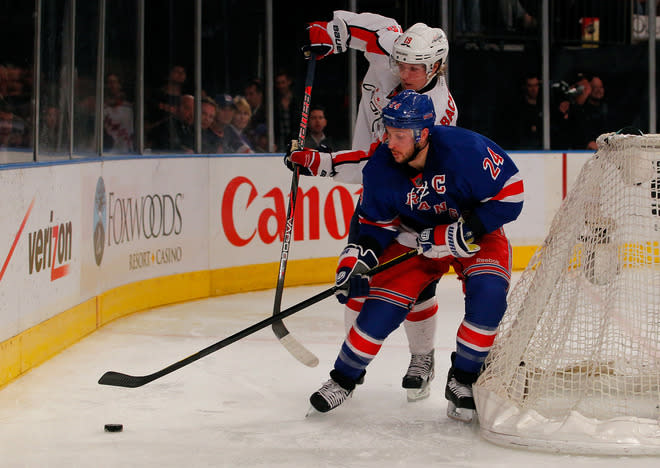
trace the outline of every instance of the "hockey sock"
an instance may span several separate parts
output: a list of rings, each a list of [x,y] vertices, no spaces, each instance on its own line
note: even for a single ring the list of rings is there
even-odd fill
[[[420,303],[416,303],[406,317],[404,323],[404,327],[407,337],[411,354],[427,354],[434,348],[438,306],[435,297]]]
[[[352,299],[348,301],[344,308],[344,318],[345,332],[347,336],[351,328],[355,322],[363,304],[364,304],[364,299],[362,298],[360,299]]]
[[[492,327],[481,327],[464,320],[460,326],[457,335],[457,350],[455,366],[467,372],[474,373],[478,373],[489,351],[493,344],[496,334],[496,328]]]

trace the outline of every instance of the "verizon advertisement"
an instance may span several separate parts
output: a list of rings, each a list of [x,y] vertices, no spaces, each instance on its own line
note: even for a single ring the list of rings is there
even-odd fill
[[[0,196],[2,200],[2,220],[0,227],[0,340],[6,339],[51,317],[54,310],[63,310],[79,302],[80,252],[82,242],[79,189],[80,167],[71,165],[58,167],[42,167],[0,172]]]

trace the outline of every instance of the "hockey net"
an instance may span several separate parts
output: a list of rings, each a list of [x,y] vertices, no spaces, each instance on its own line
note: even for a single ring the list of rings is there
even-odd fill
[[[508,309],[500,325],[497,338],[474,390],[481,435],[492,442],[558,452],[605,454],[660,454],[660,135],[628,135],[606,134],[598,138],[599,150],[583,167],[574,185],[555,216],[547,237],[510,293]]]

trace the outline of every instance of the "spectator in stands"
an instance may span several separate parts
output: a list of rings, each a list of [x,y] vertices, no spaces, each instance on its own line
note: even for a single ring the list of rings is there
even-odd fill
[[[84,75],[80,74],[75,81],[74,100],[74,117],[73,128],[74,132],[73,145],[74,151],[87,152],[91,152],[96,151],[96,88],[96,76],[91,74]]]
[[[244,92],[245,99],[249,105],[251,110],[251,116],[249,122],[249,126],[247,130],[248,134],[253,133],[255,128],[260,124],[266,124],[266,116],[264,104],[264,94],[262,81],[258,79],[252,79],[245,85]]]
[[[270,153],[268,146],[268,134],[267,127],[264,123],[257,126],[254,132],[254,153]]]
[[[640,14],[647,15],[647,0],[634,0],[633,5],[633,10],[634,14]],[[660,6],[660,1],[656,0],[656,15],[660,15],[660,11],[657,10],[658,6]]]
[[[598,148],[596,141],[599,135],[608,131],[611,131],[607,104],[604,100],[605,92],[602,80],[597,76],[593,76],[589,82],[591,91],[586,100],[578,116],[580,120],[578,123],[578,129],[582,132],[576,146],[577,149],[586,149],[597,150]]]
[[[572,148],[572,134],[574,130],[572,126],[570,110],[570,100],[558,90],[551,106],[550,117],[551,148],[557,150],[564,150]]]
[[[327,148],[326,151],[331,151],[333,149],[333,144],[327,137],[324,132],[327,125],[326,113],[324,108],[320,106],[313,106],[310,111],[308,127],[308,134],[305,143],[305,147],[316,149],[319,149],[322,144]]]
[[[220,145],[218,148],[218,153],[234,154],[235,153],[250,153],[251,149],[243,140],[236,130],[231,125],[236,109],[233,98],[228,94],[221,94],[216,97],[217,111],[214,123],[210,129],[220,138]]]
[[[519,0],[498,0],[498,4],[500,19],[504,27],[505,32],[518,32],[536,29],[538,23],[536,17],[532,15],[529,9],[533,6],[533,2],[526,2]]]
[[[183,87],[187,77],[186,71],[183,66],[174,64],[170,69],[166,80],[164,84],[153,92],[146,105],[145,128],[146,133],[156,126],[166,121],[177,114],[180,104],[181,97],[183,94]]]
[[[466,35],[466,49],[478,48],[477,42],[473,42],[474,38],[482,33],[481,12],[480,0],[456,0],[455,5],[455,22],[457,35]]]
[[[21,120],[26,121],[30,119],[32,110],[32,98],[30,94],[30,90],[26,88],[26,82],[25,77],[26,73],[25,69],[13,64],[8,64],[6,68],[7,72],[7,77],[6,90],[4,96],[5,101],[10,105],[15,116]]]
[[[0,100],[4,100],[6,95],[7,95],[8,83],[8,72],[7,68],[4,64],[0,64]]]
[[[574,101],[578,106],[583,106],[588,99],[591,93],[591,87],[590,80],[589,76],[583,73],[578,73],[575,81],[572,88],[576,90]]]
[[[30,135],[28,121],[17,114],[14,107],[5,100],[0,99],[0,147],[10,147],[14,148],[23,147],[28,145]]]
[[[236,110],[231,122],[231,126],[237,133],[243,141],[250,149],[252,152],[253,148],[253,144],[248,137],[246,132],[250,127],[252,115],[251,108],[246,98],[241,96],[236,96],[233,101]]]
[[[13,113],[5,106],[2,107],[4,108],[0,108],[0,148],[7,148],[11,146],[11,140],[13,128]]]
[[[106,78],[103,115],[104,121],[104,136],[103,147],[105,151],[120,152],[132,152],[134,149],[133,143],[134,139],[134,119],[133,104],[127,101],[126,96],[123,90],[119,76],[115,73],[109,73]]]
[[[276,93],[275,106],[275,125],[275,136],[277,149],[285,152],[291,139],[296,139],[301,109],[301,105],[298,98],[294,95],[292,87],[293,81],[288,72],[284,71],[280,71],[275,77],[275,89]]]
[[[201,126],[202,148],[202,153],[207,153],[216,154],[222,152],[222,137],[212,130],[216,117],[217,111],[217,103],[209,97],[205,97],[201,99]]]
[[[571,88],[575,90],[575,94],[572,97],[570,108],[570,119],[572,122],[573,131],[572,135],[573,139],[570,148],[583,150],[586,149],[588,139],[586,127],[586,103],[591,93],[590,77],[583,73],[578,73],[576,78]]]
[[[586,149],[586,142],[583,146],[582,142],[584,131],[582,127],[584,106],[591,92],[590,80],[582,73],[578,73],[570,86],[557,88],[554,105],[551,109],[551,149]]]
[[[194,115],[194,97],[191,95],[182,95],[176,114],[171,116],[153,128],[150,134],[150,141],[152,150],[163,150],[189,154],[194,152],[194,133],[193,129]]]
[[[512,141],[508,143],[512,149],[538,149],[542,148],[543,132],[543,109],[539,93],[540,87],[540,80],[537,74],[531,74],[525,77],[522,87],[522,95],[515,107],[512,113],[510,113],[512,120]]]
[[[55,152],[63,151],[62,143],[61,114],[59,108],[54,105],[46,105],[42,110],[42,117],[40,121],[39,141],[41,149],[44,151]]]

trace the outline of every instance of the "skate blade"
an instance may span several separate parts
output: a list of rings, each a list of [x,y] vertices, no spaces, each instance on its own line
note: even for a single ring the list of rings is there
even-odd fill
[[[311,417],[313,418],[325,414],[317,410],[311,405],[310,405],[308,409],[306,415],[305,413],[305,418],[309,418]]]
[[[341,406],[341,404],[336,407],[332,408],[331,408],[327,411],[324,412],[317,410],[311,403],[305,417],[311,417],[319,415],[323,415],[335,409],[340,406]],[[345,404],[351,400],[354,392],[350,392],[345,401],[342,404]]]
[[[448,402],[447,412],[447,416],[451,419],[464,423],[470,423],[473,421],[475,414],[475,410],[466,408],[457,408],[452,402]]]
[[[422,400],[428,398],[430,395],[430,387],[427,383],[427,385],[419,389],[407,389],[407,402],[414,402]]]

